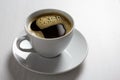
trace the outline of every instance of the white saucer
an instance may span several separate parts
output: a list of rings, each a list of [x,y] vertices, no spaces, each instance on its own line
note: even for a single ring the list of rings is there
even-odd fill
[[[17,39],[19,38],[15,38],[15,41],[14,39],[12,50],[13,50],[13,54],[15,58],[18,62],[20,65],[29,70],[33,72],[44,74],[58,74],[66,72],[71,70],[75,68],[81,64],[83,62],[87,55],[87,51],[88,49],[86,41],[82,34],[77,30],[75,29],[73,38],[72,39],[69,45],[61,55],[54,58],[46,58],[42,57],[35,53],[31,52],[24,52],[18,49],[16,45]],[[20,46],[26,48],[27,48],[31,47],[30,43],[28,41],[24,40],[21,44]]]

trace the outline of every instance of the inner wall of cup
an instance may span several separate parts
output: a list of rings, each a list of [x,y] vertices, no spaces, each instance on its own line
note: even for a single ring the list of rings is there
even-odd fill
[[[33,13],[28,18],[26,22],[26,27],[28,27],[29,26],[29,24],[32,20],[40,16],[40,15],[42,15],[42,14],[47,14],[47,13],[56,13],[61,15],[65,17],[70,21],[71,24],[73,29],[73,25],[74,25],[74,23],[72,17],[68,14],[66,12],[63,11],[57,10],[56,9],[44,9],[44,10],[40,10]],[[72,29],[71,30],[72,30]]]

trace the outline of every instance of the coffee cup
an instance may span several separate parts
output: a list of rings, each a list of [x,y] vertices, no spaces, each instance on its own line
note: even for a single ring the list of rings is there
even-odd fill
[[[23,36],[20,36],[17,40],[17,44],[16,44],[19,49],[26,52],[34,52],[41,56],[49,58],[52,58],[57,56],[61,54],[69,44],[72,38],[74,29],[74,25],[73,18],[67,13],[63,11],[55,9],[42,9],[44,10],[39,10],[35,12],[34,12],[27,17],[25,27],[25,31],[27,34]],[[30,43],[32,47],[33,48],[27,49],[21,48],[20,45],[20,43],[24,40],[28,40]],[[37,25],[38,23],[38,27],[40,29],[36,31],[36,30],[32,30],[31,26],[35,20],[36,24],[35,25]],[[55,32],[58,32],[63,35],[57,35],[59,34]],[[44,25],[39,27],[39,24]],[[59,31],[54,31],[54,30],[58,30]],[[33,29],[34,29],[34,25],[33,25]],[[44,23],[46,24],[41,24]],[[53,27],[48,27],[51,26]],[[47,33],[47,38],[46,36]],[[44,30],[44,34],[43,32]],[[42,36],[41,34],[42,32]],[[52,21],[49,21],[50,20]],[[64,27],[66,28],[63,28]],[[46,29],[43,29],[44,28]],[[51,30],[53,31],[50,31]],[[61,30],[63,31],[60,31]]]

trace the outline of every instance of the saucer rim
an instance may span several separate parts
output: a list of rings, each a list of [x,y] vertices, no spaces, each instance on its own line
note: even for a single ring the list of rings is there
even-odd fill
[[[14,43],[17,41],[18,37],[18,36],[14,39],[12,47],[12,52],[14,53],[12,53],[15,59],[15,61],[16,59],[19,65],[20,65],[27,70],[35,73],[46,75],[54,75],[66,73],[78,67],[79,66],[85,61],[88,54],[88,44],[85,38],[81,32],[79,30],[75,29],[73,30],[79,32],[79,34],[83,37],[87,47],[86,48],[86,53],[83,54],[85,54],[83,60],[80,61],[76,66],[66,70],[59,72],[48,73],[50,72],[46,73],[48,72],[42,72],[34,70],[31,69],[22,64],[17,58],[16,54],[13,49],[14,49],[13,46],[14,48]],[[66,50],[66,49],[65,48],[65,50]]]

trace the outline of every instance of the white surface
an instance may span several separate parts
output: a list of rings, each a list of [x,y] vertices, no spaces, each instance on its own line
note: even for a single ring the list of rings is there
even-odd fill
[[[1,44],[0,51],[0,80],[120,80],[120,28],[120,0],[51,0],[53,1],[47,0],[18,0],[0,0],[0,28],[0,46]],[[17,64],[11,55],[11,49],[12,43],[14,39],[17,34],[23,30],[24,22],[25,19],[30,13],[39,9],[43,9],[44,8],[54,8],[63,10],[69,13],[74,18],[76,27],[85,37],[87,40],[89,47],[89,52],[87,57],[84,63],[78,68],[68,73],[54,76],[46,76],[32,73],[24,69]]]
[[[35,51],[31,51],[30,53],[30,51],[26,52],[21,50],[17,47],[17,43],[20,37],[24,35],[21,34],[21,36],[16,37],[13,43],[12,50],[14,56],[16,60],[21,66],[31,71],[36,73],[52,75],[55,74],[59,74],[67,72],[71,70],[72,70],[80,65],[85,59],[88,53],[88,49],[86,41],[82,34],[77,30],[75,28],[74,33],[74,34],[72,39],[70,43],[66,49],[58,56],[53,58],[48,58],[42,57],[37,53]],[[24,46],[20,46],[22,47],[21,48],[25,47],[27,45],[29,45],[25,48],[27,49],[31,49],[29,48],[30,42],[26,42],[25,40],[20,43]],[[24,45],[23,43],[24,41]]]

